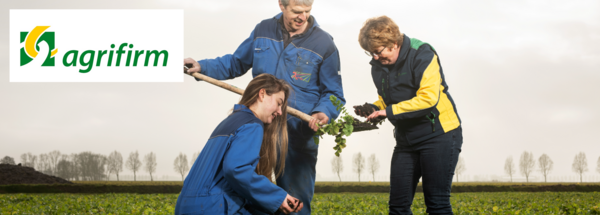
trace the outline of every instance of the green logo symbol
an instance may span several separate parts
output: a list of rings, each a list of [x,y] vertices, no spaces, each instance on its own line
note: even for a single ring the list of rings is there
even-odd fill
[[[49,32],[45,30],[51,26],[37,26],[30,32],[20,32],[20,43],[25,45],[20,49],[20,65],[23,66],[31,62],[34,58],[39,57],[45,57],[45,61],[43,62],[42,66],[55,66],[55,57],[57,50],[55,47],[55,32]],[[39,45],[42,41],[46,43],[49,49],[48,53],[39,53],[40,49]]]

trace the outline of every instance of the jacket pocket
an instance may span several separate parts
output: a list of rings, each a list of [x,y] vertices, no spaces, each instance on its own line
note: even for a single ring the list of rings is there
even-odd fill
[[[268,61],[274,60],[273,59],[273,57],[269,55],[270,50],[270,46],[261,46],[259,47],[255,47],[253,57],[253,68],[252,66],[253,75],[255,76],[259,74],[265,73],[267,71],[266,67],[268,66]]]
[[[246,211],[244,208],[246,201],[244,198],[234,195],[228,194],[223,195],[224,198],[225,208],[224,208],[226,213],[224,214],[245,214],[242,212]]]
[[[310,52],[306,51],[301,51],[297,53],[293,62],[292,70],[290,76],[292,80],[292,84],[301,88],[307,88],[311,82],[314,77],[313,77],[317,72],[317,65],[316,60],[312,57]]]
[[[176,210],[177,214],[186,215],[198,215],[205,214],[205,208],[210,207],[211,203],[207,204],[206,197],[183,197],[180,204]]]

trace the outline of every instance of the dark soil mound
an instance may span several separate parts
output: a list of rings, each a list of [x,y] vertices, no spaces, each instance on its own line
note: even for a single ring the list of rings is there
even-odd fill
[[[0,164],[0,185],[17,184],[72,184],[72,182],[66,180],[58,177],[52,176],[47,175],[39,172],[30,167],[6,164]]]

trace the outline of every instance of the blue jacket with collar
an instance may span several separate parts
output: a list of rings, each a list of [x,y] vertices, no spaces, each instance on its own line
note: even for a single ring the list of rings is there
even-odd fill
[[[284,48],[282,32],[278,19],[283,15],[281,13],[272,18],[264,20],[257,25],[250,35],[237,49],[234,53],[213,59],[207,59],[198,61],[201,66],[201,73],[219,80],[232,79],[243,75],[252,68],[253,77],[263,73],[268,73],[284,80],[291,85],[293,89],[289,101],[289,106],[308,114],[316,112],[323,112],[331,119],[336,119],[339,113],[328,98],[333,95],[345,103],[342,86],[339,54],[331,36],[319,27],[315,19],[313,25],[299,37],[295,37],[289,45]],[[298,129],[299,125],[291,125],[291,129]],[[311,136],[315,133],[305,133],[305,135]]]
[[[273,213],[277,210],[288,194],[283,189],[274,184],[266,177],[255,172],[256,167],[259,161],[259,154],[263,138],[263,124],[245,105],[235,105],[233,113],[220,123],[214,131],[195,162],[184,182],[183,187],[176,204],[175,214],[250,214],[244,207],[247,204],[251,204],[253,208],[263,211]]]

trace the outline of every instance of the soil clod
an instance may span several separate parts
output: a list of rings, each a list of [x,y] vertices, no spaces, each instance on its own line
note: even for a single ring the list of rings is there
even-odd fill
[[[372,114],[375,110],[372,105],[368,104],[370,103],[365,103],[365,104],[358,106],[354,106],[355,112],[355,113],[359,115],[359,116],[366,117]],[[372,119],[368,122],[370,123],[374,126],[382,123],[379,123],[387,117],[380,116],[379,117]]]
[[[361,122],[359,119],[355,118],[354,117],[354,121],[353,125],[354,129],[353,132],[363,131],[377,129],[379,128],[374,124],[367,122]]]

